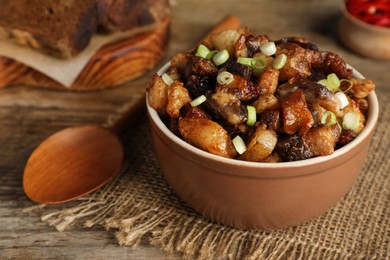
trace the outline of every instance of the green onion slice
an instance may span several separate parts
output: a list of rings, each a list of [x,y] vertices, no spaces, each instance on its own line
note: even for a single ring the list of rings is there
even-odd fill
[[[165,84],[169,86],[173,84],[172,83],[175,81],[166,73],[163,73],[161,77]]]
[[[341,79],[340,81],[340,85],[342,82],[348,82],[349,85],[347,89],[342,91],[345,93],[347,93],[353,86],[353,82],[351,80],[345,79]]]
[[[252,58],[238,57],[237,62],[243,65],[244,65],[251,67],[252,65]]]
[[[339,90],[340,85],[340,81],[338,77],[335,73],[332,73],[327,76],[328,85],[328,89],[332,91],[333,92],[335,92]]]
[[[232,140],[234,146],[236,150],[239,154],[243,154],[246,150],[246,146],[245,143],[242,138],[238,135]]]
[[[263,70],[266,66],[266,61],[262,59],[256,58],[255,57],[252,61],[252,68],[256,70]]]
[[[210,51],[207,56],[206,59],[210,59],[209,60],[213,58],[214,57],[217,52],[218,54],[218,51],[216,50],[212,50],[214,51]]]
[[[248,126],[253,126],[255,124],[257,115],[255,107],[250,105],[248,105],[246,106],[248,113],[248,117],[247,122],[246,122]]]
[[[342,109],[349,105],[349,101],[345,93],[341,91],[338,91],[338,92],[334,94],[339,104],[339,108]]]
[[[234,77],[232,73],[226,71],[222,71],[224,72],[219,73],[217,77],[217,82],[222,85],[228,85],[232,83],[234,79]]]
[[[329,111],[325,111],[321,117],[321,124],[328,126],[332,126],[337,123],[337,119],[335,114],[333,112]]]
[[[214,54],[212,58],[215,64],[216,65],[218,66],[226,62],[229,58],[229,52],[225,49],[221,51],[218,51],[215,55]]]
[[[207,99],[205,95],[202,95],[198,97],[191,101],[190,104],[193,107],[195,107],[203,103]]]
[[[329,88],[328,85],[328,80],[326,79],[322,79],[318,81],[317,82],[317,83],[322,85],[328,88]]]
[[[274,42],[268,42],[260,46],[260,50],[263,54],[267,56],[271,56],[275,54],[276,52],[276,46]]]
[[[249,66],[250,67],[256,70],[261,70],[265,68],[266,66],[266,61],[263,59],[257,58],[253,58],[239,57],[237,60],[237,62],[243,65]]]
[[[277,69],[279,70],[283,68],[287,61],[287,56],[284,54],[280,54],[274,59],[273,64],[273,68]]]
[[[342,125],[343,129],[349,129],[355,131],[358,129],[360,120],[359,119],[359,115],[355,112],[348,112],[344,115]]]
[[[205,45],[201,44],[198,47],[195,55],[199,57],[201,57],[207,59],[208,59],[209,53],[210,55],[210,51]]]

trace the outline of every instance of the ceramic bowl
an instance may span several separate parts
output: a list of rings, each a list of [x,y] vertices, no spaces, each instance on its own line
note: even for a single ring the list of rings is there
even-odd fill
[[[247,229],[273,229],[289,227],[308,221],[323,214],[338,202],[348,191],[354,183],[363,165],[369,150],[370,142],[378,117],[378,100],[374,92],[368,96],[369,107],[367,123],[364,129],[357,138],[347,145],[335,151],[332,155],[293,162],[269,163],[250,162],[220,157],[199,149],[187,143],[172,133],[162,121],[156,111],[147,104],[147,110],[151,126],[156,155],[162,171],[167,181],[180,197],[191,207],[206,217],[223,225]],[[166,64],[158,73],[160,75],[167,70],[170,64]],[[363,76],[354,69],[354,77]]]
[[[373,25],[364,22],[351,15],[346,8],[345,1],[342,1],[340,6],[341,12],[341,17],[339,23],[339,29],[338,31],[340,40],[349,48],[353,51],[363,56],[374,58],[383,59],[390,59],[390,28]]]

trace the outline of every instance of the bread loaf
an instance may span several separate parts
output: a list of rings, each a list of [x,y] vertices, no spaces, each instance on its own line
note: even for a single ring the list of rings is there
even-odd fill
[[[52,55],[65,58],[72,57],[84,49],[88,44],[92,35],[96,31],[97,25],[97,6],[94,0],[85,0],[81,1],[73,0],[0,0],[0,40],[8,40],[18,44],[28,46],[35,49],[40,50]]]
[[[168,0],[65,0],[0,0],[0,40],[5,40],[29,47],[48,54],[62,58],[70,58],[81,52],[89,43],[92,36],[99,28],[103,28],[107,31],[121,31],[130,30],[161,21],[165,17],[169,14],[169,5]]]

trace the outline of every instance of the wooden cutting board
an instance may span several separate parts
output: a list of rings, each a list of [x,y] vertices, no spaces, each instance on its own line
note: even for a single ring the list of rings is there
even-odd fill
[[[104,46],[94,54],[83,70],[75,81],[70,87],[66,87],[43,74],[15,60],[3,57],[0,57],[0,88],[5,88],[14,85],[24,85],[56,89],[86,91],[110,88],[131,80],[143,74],[147,71],[151,69],[164,57],[169,36],[169,29],[170,19],[165,19],[159,27],[153,31],[136,35]]]

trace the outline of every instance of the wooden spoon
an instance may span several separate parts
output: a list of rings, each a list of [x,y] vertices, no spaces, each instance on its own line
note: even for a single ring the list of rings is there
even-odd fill
[[[24,170],[23,183],[24,192],[33,201],[46,204],[51,204],[60,203],[80,197],[98,189],[108,182],[121,170],[124,158],[124,148],[118,136],[129,123],[133,121],[136,115],[141,114],[141,108],[145,107],[145,97],[134,106],[121,116],[121,117],[111,128],[105,128],[101,126],[91,125],[67,128],[52,135],[40,144],[33,152],[28,160]],[[228,16],[221,21],[208,35],[204,40],[206,40],[210,34],[228,29],[238,29],[240,25],[238,18],[234,16]]]

